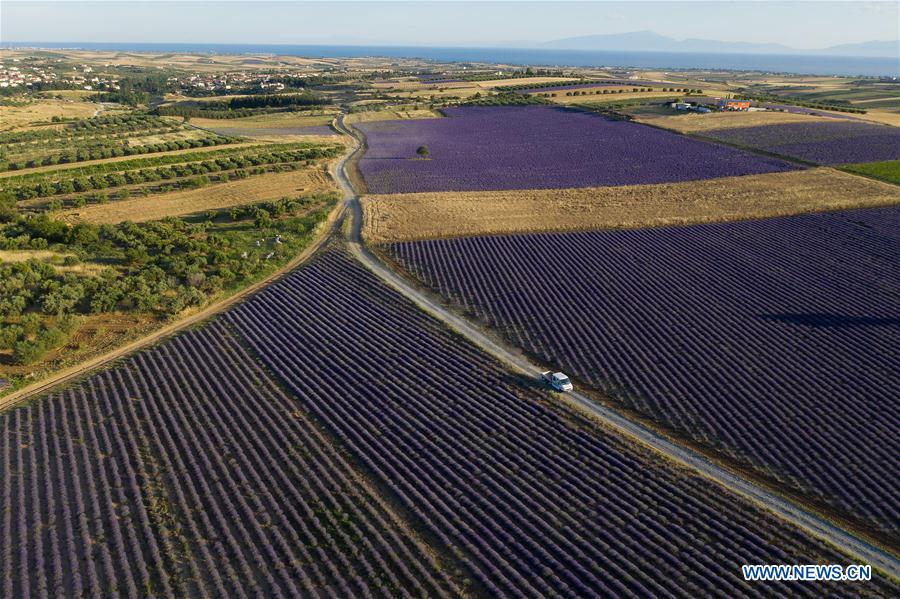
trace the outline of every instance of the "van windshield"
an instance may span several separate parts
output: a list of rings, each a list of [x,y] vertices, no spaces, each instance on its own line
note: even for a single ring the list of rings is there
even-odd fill
[[[562,385],[569,384],[569,379],[566,377],[562,377],[557,379],[558,383]]]

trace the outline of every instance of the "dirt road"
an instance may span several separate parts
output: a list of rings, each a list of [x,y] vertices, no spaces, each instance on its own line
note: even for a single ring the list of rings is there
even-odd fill
[[[784,520],[841,550],[863,564],[868,564],[896,579],[900,579],[900,560],[890,554],[783,497],[716,464],[692,449],[672,442],[640,423],[613,409],[600,404],[582,394],[575,392],[557,395],[560,399],[589,414],[629,438],[700,474],[727,489],[746,498]],[[479,328],[434,302],[392,270],[362,244],[360,234],[362,223],[361,205],[346,173],[340,170],[335,178],[342,187],[352,221],[348,230],[348,247],[356,258],[383,281],[434,317],[440,320],[471,342],[517,372],[537,379],[543,369],[523,357],[515,350],[486,336]],[[353,135],[362,146],[358,130],[349,130],[342,120],[338,122],[338,129]]]

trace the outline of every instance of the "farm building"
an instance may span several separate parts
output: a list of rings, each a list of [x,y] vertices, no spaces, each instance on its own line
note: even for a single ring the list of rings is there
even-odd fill
[[[750,100],[739,100],[723,98],[716,98],[716,105],[720,110],[743,111],[749,110],[750,106]]]

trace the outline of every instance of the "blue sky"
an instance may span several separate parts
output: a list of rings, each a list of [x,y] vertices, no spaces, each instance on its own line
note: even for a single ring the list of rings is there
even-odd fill
[[[679,39],[690,38],[779,43],[804,50],[839,44],[900,37],[899,2],[790,2],[768,1],[742,2],[546,2],[443,2],[433,1],[401,2],[253,2],[211,1],[189,2],[75,2],[1,1],[0,8],[0,41],[91,42],[271,43],[282,44],[486,45],[513,40],[542,41],[574,36],[648,30]]]

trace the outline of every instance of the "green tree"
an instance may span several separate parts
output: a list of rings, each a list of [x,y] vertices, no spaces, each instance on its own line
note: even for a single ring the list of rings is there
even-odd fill
[[[257,209],[254,216],[255,220],[254,222],[256,227],[260,229],[270,227],[272,223],[272,220],[269,212],[263,209]]]
[[[428,147],[424,145],[423,146],[419,146],[416,151],[416,152],[419,156],[424,158],[428,156],[429,156],[430,152]]]

